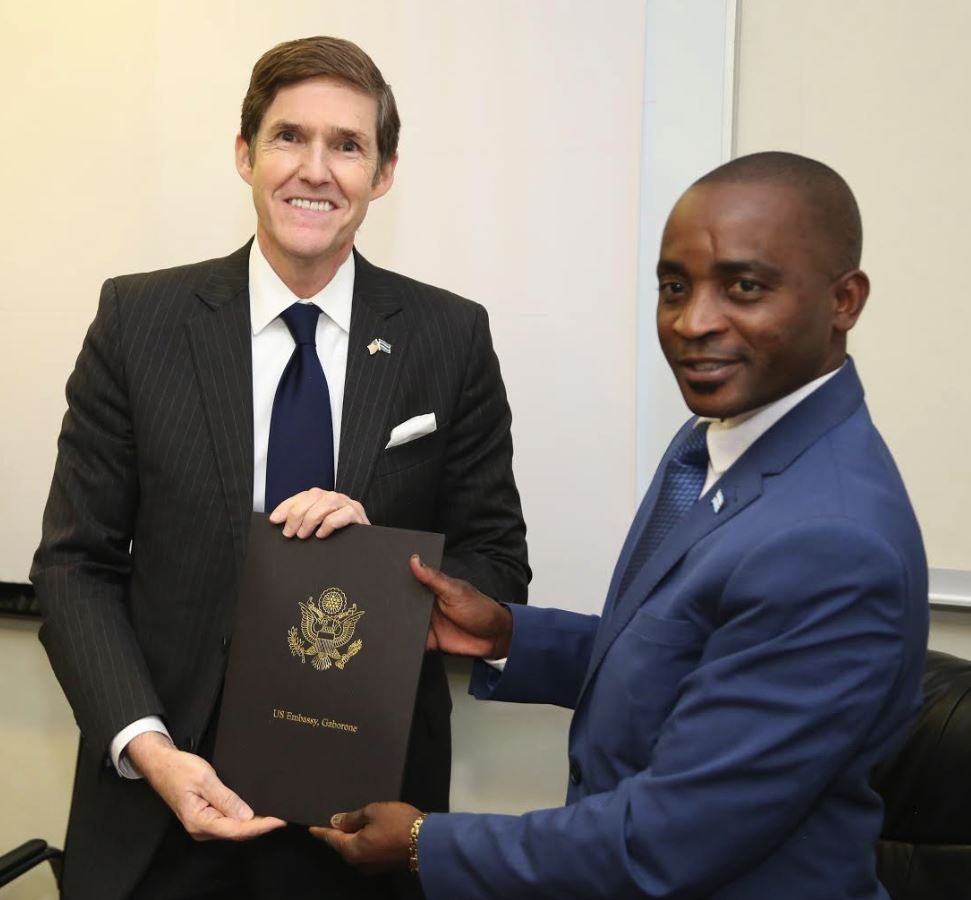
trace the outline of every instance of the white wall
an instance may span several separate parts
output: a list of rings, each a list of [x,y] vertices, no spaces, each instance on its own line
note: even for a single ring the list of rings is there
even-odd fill
[[[529,526],[533,602],[597,610],[635,503],[634,442],[635,311],[645,4],[639,0],[614,0],[608,16],[581,0],[440,0],[243,4],[230,0],[91,0],[82,4],[38,0],[0,5],[0,82],[5,84],[6,139],[0,143],[4,204],[0,240],[4,277],[0,298],[0,419],[6,426],[0,482],[0,581],[25,581],[51,473],[67,378],[106,276],[223,255],[246,241],[253,228],[251,201],[231,162],[239,108],[252,64],[261,52],[282,39],[331,32],[357,41],[371,53],[394,88],[404,120],[396,185],[370,212],[358,244],[373,261],[472,297],[487,305],[514,414],[515,466]],[[34,834],[61,843],[73,768],[74,726],[35,636],[36,627],[0,624],[0,851]],[[563,797],[566,717],[561,711],[495,707],[480,713],[459,696],[456,713],[455,804],[461,808],[522,808],[560,803]],[[45,872],[3,894],[17,900],[44,896]]]
[[[358,244],[376,262],[478,299],[488,307],[514,413],[515,466],[526,506],[536,601],[597,609],[634,504],[634,332],[644,3],[625,0],[600,17],[579,0],[525,2],[290,2],[283,7],[221,0],[130,3],[94,0],[86,4],[44,3],[5,6],[0,76],[19,90],[7,92],[6,118],[13,130],[0,147],[6,214],[0,228],[6,282],[0,296],[0,421],[16,423],[17,441],[5,441],[6,466],[0,473],[0,580],[24,581],[36,541],[63,407],[63,388],[105,276],[225,254],[245,241],[254,227],[250,200],[231,163],[239,106],[255,58],[275,41],[328,31],[356,40],[374,56],[395,90],[404,121],[397,181],[392,193],[372,207]]]

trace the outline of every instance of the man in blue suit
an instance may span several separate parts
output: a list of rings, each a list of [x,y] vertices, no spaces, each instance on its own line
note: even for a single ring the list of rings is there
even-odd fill
[[[927,572],[919,529],[893,460],[869,417],[845,337],[865,306],[870,283],[859,267],[862,233],[856,202],[842,177],[824,165],[792,154],[764,153],[736,159],[703,177],[682,196],[668,219],[661,245],[657,323],[661,344],[694,417],[676,435],[640,508],[615,569],[602,616],[503,606],[413,560],[415,575],[438,594],[428,646],[489,659],[507,657],[503,671],[478,662],[471,689],[478,697],[562,705],[575,709],[569,740],[569,787],[565,807],[521,815],[420,814],[404,804],[373,804],[314,831],[354,864],[413,865],[428,898],[717,898],[721,900],[875,900],[887,897],[874,872],[874,849],[883,810],[868,781],[872,767],[900,746],[920,702],[920,674],[927,636]]]

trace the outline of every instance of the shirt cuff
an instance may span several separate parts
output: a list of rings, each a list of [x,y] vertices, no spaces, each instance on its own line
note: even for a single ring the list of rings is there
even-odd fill
[[[143,777],[131,762],[124,751],[129,743],[138,735],[149,732],[157,732],[163,734],[171,740],[171,736],[160,718],[156,716],[148,716],[135,721],[118,733],[112,741],[109,747],[110,758],[118,774],[123,778],[135,780]]]

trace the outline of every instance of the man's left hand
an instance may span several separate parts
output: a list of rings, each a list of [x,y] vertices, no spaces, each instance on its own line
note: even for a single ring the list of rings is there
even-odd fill
[[[411,827],[422,812],[412,806],[398,802],[370,803],[362,809],[351,812],[335,814],[331,821],[331,827],[313,827],[309,830],[315,837],[325,842],[341,855],[348,864],[375,872],[404,868],[408,866]]]
[[[274,524],[283,526],[283,535],[288,538],[295,536],[304,540],[314,534],[319,538],[325,538],[338,529],[351,524],[371,524],[361,503],[341,493],[314,487],[286,499],[271,512],[269,519]]]

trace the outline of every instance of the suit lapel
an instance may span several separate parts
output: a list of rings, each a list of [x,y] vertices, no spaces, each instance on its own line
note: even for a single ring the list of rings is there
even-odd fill
[[[621,595],[614,594],[632,551],[648,521],[659,491],[662,473],[671,452],[670,448],[664,458],[627,538],[611,584],[581,695],[586,689],[608,649],[661,581],[691,548],[716,529],[722,527],[761,495],[765,476],[779,474],[808,448],[855,411],[863,401],[863,389],[850,358],[838,374],[795,407],[759,438],[672,530]],[[724,503],[716,510],[710,501],[720,490]],[[676,446],[689,422],[671,444]]]
[[[388,441],[390,425],[388,419],[402,360],[407,350],[409,331],[401,300],[386,273],[370,264],[355,251],[355,277],[337,472],[337,489],[355,499],[362,499],[369,485],[376,460]],[[369,353],[368,346],[374,339],[382,339],[391,345],[391,352]]]
[[[588,684],[606,652],[634,615],[648,599],[659,583],[690,549],[715,529],[725,526],[733,517],[759,497],[762,491],[762,474],[747,467],[729,477],[728,473],[701,499],[671,531],[621,595],[608,598],[609,610],[602,620],[594,645],[584,687]],[[724,503],[716,513],[710,501],[718,489],[722,492]],[[637,531],[637,538],[646,525],[647,515]]]
[[[198,313],[185,324],[215,454],[237,558],[243,559],[249,521],[252,510],[253,443],[252,348],[248,283],[248,264],[250,243],[231,256],[216,262],[197,294],[200,301]]]
[[[662,458],[629,529],[613,572],[602,615],[605,617],[612,612],[612,608],[618,601],[619,586],[630,564],[631,557],[648,523],[659,496],[665,470],[674,450],[684,439],[687,432],[693,427],[696,420],[692,417],[676,434]],[[625,594],[629,592],[630,584]]]

